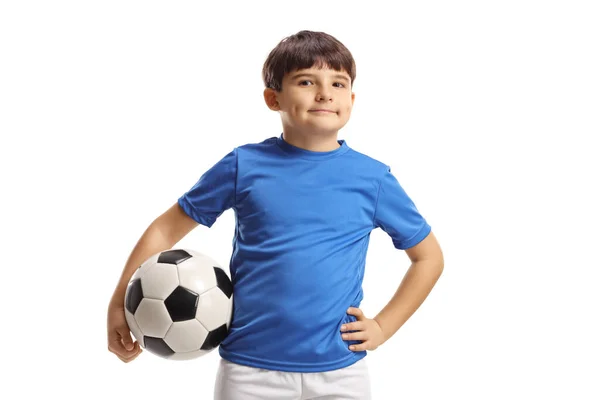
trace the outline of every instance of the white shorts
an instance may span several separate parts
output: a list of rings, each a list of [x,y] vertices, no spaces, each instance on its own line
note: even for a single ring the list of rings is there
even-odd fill
[[[214,391],[214,400],[307,400],[311,399],[328,400],[371,400],[370,378],[365,358],[363,358],[352,365],[340,369],[322,372],[311,372],[307,373],[278,371],[246,366],[234,363],[221,358],[216,376]]]

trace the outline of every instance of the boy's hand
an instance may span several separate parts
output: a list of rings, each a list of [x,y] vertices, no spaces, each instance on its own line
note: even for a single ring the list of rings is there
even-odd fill
[[[142,349],[137,341],[133,342],[131,337],[130,330],[126,321],[124,308],[119,306],[109,306],[107,322],[108,336],[108,350],[116,355],[122,361],[127,363],[136,358],[142,351]]]
[[[358,332],[346,333],[341,334],[344,340],[362,340],[363,343],[349,346],[350,350],[355,351],[374,350],[381,345],[385,341],[383,332],[379,324],[374,319],[370,319],[364,316],[363,312],[359,308],[351,307],[347,310],[348,314],[356,316],[357,321],[342,325],[341,330],[342,332],[351,331],[356,331]]]

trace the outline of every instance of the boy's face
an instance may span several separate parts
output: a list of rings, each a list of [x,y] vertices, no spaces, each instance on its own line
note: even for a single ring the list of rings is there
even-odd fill
[[[283,79],[281,92],[277,92],[271,89],[265,89],[264,94],[265,100],[270,109],[280,112],[284,130],[307,134],[316,134],[326,136],[335,134],[346,124],[350,117],[354,101],[355,95],[352,91],[350,77],[346,72],[339,72],[332,69],[319,69],[313,68],[298,70],[286,74]]]

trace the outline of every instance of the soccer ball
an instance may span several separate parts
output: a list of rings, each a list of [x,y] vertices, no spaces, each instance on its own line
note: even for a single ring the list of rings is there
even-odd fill
[[[132,276],[127,287],[125,297],[125,314],[129,329],[142,347],[152,353],[163,358],[173,360],[188,360],[197,358],[207,354],[218,347],[228,334],[233,310],[233,285],[225,270],[216,262],[204,254],[188,249],[172,249],[155,254],[143,263]]]

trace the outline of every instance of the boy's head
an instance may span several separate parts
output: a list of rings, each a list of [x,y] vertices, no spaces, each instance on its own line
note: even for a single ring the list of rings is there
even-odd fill
[[[325,33],[304,30],[283,39],[269,54],[264,64],[262,74],[265,86],[264,97],[267,106],[272,110],[280,112],[285,132],[310,133],[322,135],[337,135],[337,131],[345,125],[350,117],[355,95],[352,91],[352,86],[356,76],[355,62],[349,50],[339,41],[332,36]],[[320,108],[330,112],[317,112]]]

